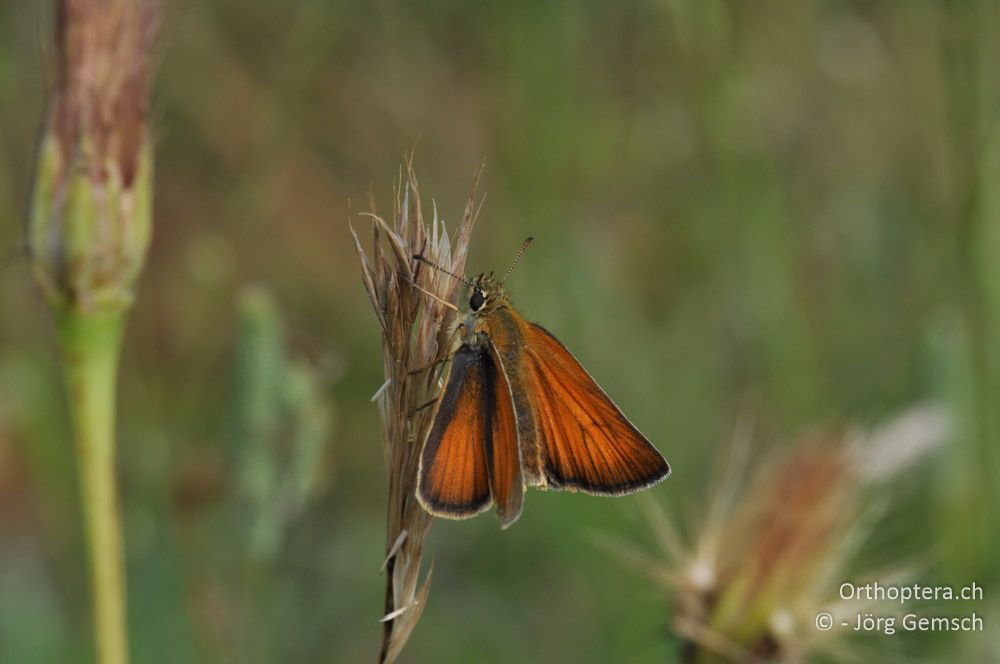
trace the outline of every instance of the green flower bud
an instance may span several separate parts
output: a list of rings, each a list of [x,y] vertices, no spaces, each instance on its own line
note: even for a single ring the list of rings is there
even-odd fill
[[[65,0],[57,4],[55,81],[47,126],[40,147],[28,237],[36,277],[49,302],[60,310],[73,309],[85,314],[107,309],[122,310],[132,301],[136,279],[143,266],[151,235],[152,161],[148,122],[148,94],[152,57],[152,42],[157,23],[157,4],[151,0]]]

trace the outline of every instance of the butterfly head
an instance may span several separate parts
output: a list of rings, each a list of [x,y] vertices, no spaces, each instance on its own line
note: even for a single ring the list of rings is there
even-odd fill
[[[471,287],[469,305],[472,316],[479,316],[491,312],[501,305],[508,303],[508,299],[502,287],[533,238],[529,236],[521,245],[512,263],[505,274],[501,279],[496,278],[493,272],[481,274],[471,281],[465,277],[441,267],[419,254],[412,255],[414,259],[423,262]]]
[[[493,272],[480,274],[471,284],[472,288],[469,304],[471,310],[474,315],[479,315],[493,310],[498,306],[507,302],[507,297],[503,290],[502,286],[533,239],[529,236],[522,244],[509,268],[501,279],[497,279]]]
[[[469,301],[469,307],[474,314],[483,313],[494,308],[500,303],[506,300],[506,295],[502,288],[501,282],[494,277],[493,273],[486,274],[484,273],[475,278],[472,283],[472,288]]]

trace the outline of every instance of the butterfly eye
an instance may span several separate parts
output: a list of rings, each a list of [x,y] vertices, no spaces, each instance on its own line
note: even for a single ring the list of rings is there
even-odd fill
[[[469,304],[473,312],[474,311],[477,311],[482,307],[485,302],[486,298],[484,294],[481,290],[476,289],[473,293],[470,299]]]

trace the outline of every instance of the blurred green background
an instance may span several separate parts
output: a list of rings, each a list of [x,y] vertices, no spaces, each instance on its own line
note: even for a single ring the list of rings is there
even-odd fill
[[[679,1],[611,3],[319,2],[315,0],[182,0],[167,3],[154,105],[157,164],[155,238],[127,335],[120,402],[120,472],[125,501],[132,648],[136,662],[240,661],[351,662],[373,660],[380,636],[385,485],[378,415],[369,398],[382,382],[379,339],[348,232],[348,199],[362,208],[369,188],[387,215],[401,158],[420,135],[415,160],[423,191],[448,221],[458,220],[474,173],[484,155],[486,203],[474,233],[468,272],[504,269],[525,235],[537,239],[508,284],[518,308],[559,335],[670,461],[675,474],[652,491],[676,515],[697,513],[711,462],[742,407],[753,403],[759,441],[779,443],[821,425],[879,422],[915,402],[934,399],[950,407],[954,428],[946,449],[901,482],[871,558],[884,562],[931,553],[922,582],[981,583],[996,622],[1000,427],[1000,6],[990,2]],[[0,662],[88,661],[88,609],[73,457],[50,324],[24,256],[24,217],[47,90],[51,13],[44,2],[7,1],[0,8]],[[667,598],[584,537],[593,530],[648,539],[634,500],[530,492],[522,520],[503,533],[492,516],[433,526],[435,573],[429,604],[402,658],[412,662],[673,662]],[[253,345],[253,316],[274,307],[284,321],[266,320],[265,352],[292,365],[293,384],[318,389],[330,420],[286,425],[323,439],[310,453],[307,500],[283,492],[275,526],[252,553],[246,526],[257,492],[275,491],[273,477],[253,484],[254,463],[294,465],[294,459],[251,460],[241,350]],[[882,639],[878,652],[947,660],[957,652],[998,652],[995,634]],[[271,295],[242,295],[246,284],[263,284]]]

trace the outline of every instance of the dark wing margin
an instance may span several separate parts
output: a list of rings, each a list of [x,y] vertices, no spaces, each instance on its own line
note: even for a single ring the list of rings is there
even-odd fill
[[[455,519],[469,518],[487,509],[490,504],[490,484],[487,456],[488,433],[486,400],[489,388],[486,378],[486,365],[488,358],[483,352],[464,344],[454,356],[444,392],[436,409],[432,426],[422,449],[417,495],[424,508],[436,516]]]
[[[650,486],[671,474],[669,464],[637,428],[633,425],[573,356],[554,336],[537,324],[525,325],[527,369],[534,388],[530,396],[537,423],[537,430],[541,445],[543,470],[549,487],[580,491],[600,495],[624,495]]]

